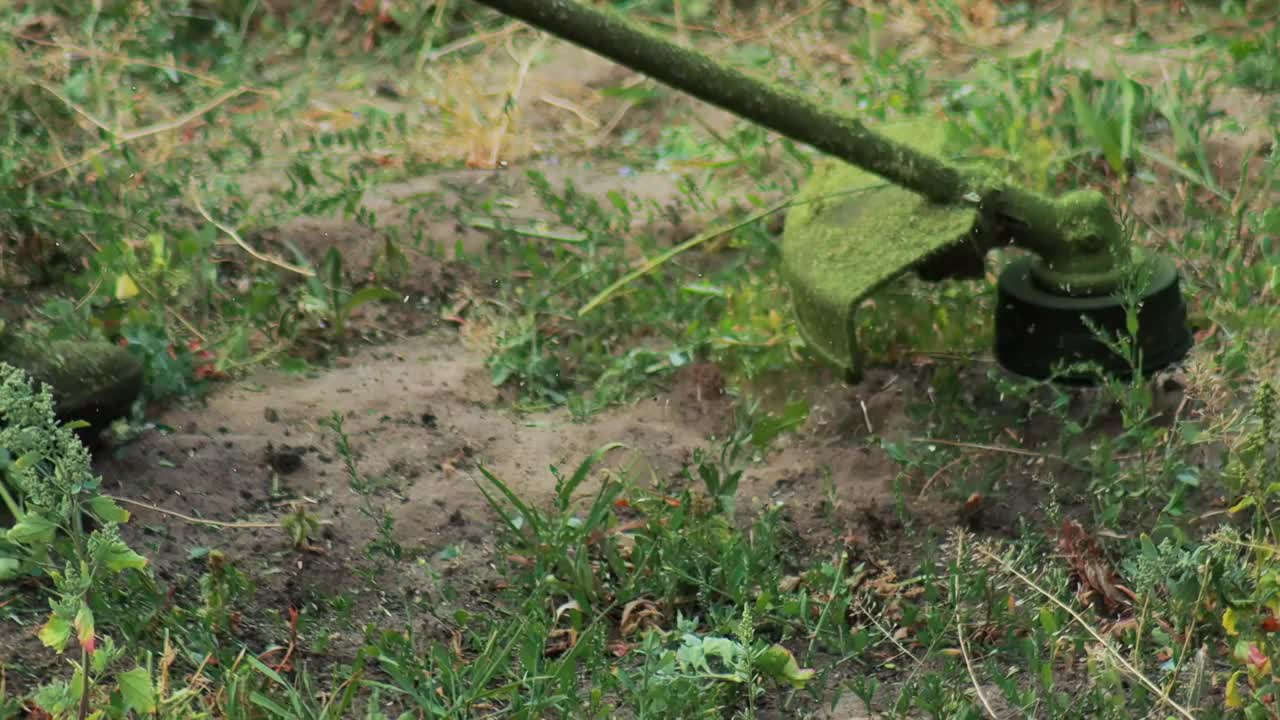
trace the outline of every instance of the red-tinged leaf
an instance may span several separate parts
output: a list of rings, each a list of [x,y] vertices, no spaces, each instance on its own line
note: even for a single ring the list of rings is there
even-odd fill
[[[1262,621],[1261,626],[1264,631],[1270,633],[1280,631],[1280,619],[1273,615],[1269,615]]]
[[[77,614],[74,621],[74,625],[77,631],[77,635],[80,645],[88,654],[92,654],[96,650],[95,633],[95,625],[93,613],[87,605],[82,605]]]
[[[980,493],[974,491],[965,502],[963,507],[966,512],[971,513],[976,511],[981,508],[985,500],[984,496]]]
[[[607,646],[609,650],[615,657],[620,658],[626,656],[634,646],[633,644],[624,642],[616,642]]]
[[[1269,658],[1255,645],[1251,645],[1249,651],[1248,663],[1259,669],[1265,669],[1269,662]]]
[[[614,507],[620,509],[630,509],[631,505],[628,499],[622,498],[614,502]]]

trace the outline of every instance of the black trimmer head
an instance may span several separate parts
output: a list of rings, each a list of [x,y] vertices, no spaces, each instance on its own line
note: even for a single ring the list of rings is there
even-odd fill
[[[1145,376],[1181,361],[1194,345],[1175,265],[1168,257],[1155,256],[1147,260],[1149,271],[1144,290],[1136,294],[1137,303],[1128,300],[1122,292],[1093,296],[1065,296],[1044,288],[1032,272],[1033,258],[1025,257],[1012,261],[999,276],[995,314],[995,356],[1004,368],[1023,376],[1082,384],[1094,382],[1100,374],[1123,378],[1130,378],[1136,368]],[[1130,308],[1135,309],[1136,327],[1130,324]]]
[[[802,192],[802,201],[789,211],[781,246],[783,275],[788,285],[799,328],[808,346],[824,359],[845,369],[851,381],[859,377],[863,360],[853,319],[861,304],[901,274],[911,270],[928,282],[953,277],[982,277],[986,251],[1004,244],[989,230],[979,207],[935,203],[840,161],[819,162]],[[1176,267],[1168,257],[1134,251],[1131,282],[1147,289],[1134,293],[1137,303],[1126,303],[1126,292],[1102,288],[1067,291],[1046,279],[1041,256],[1026,254],[1008,264],[998,277],[995,316],[995,356],[1001,367],[1025,377],[1074,384],[1089,384],[1105,376],[1128,378],[1136,367],[1144,376],[1181,360],[1193,345]],[[929,153],[937,153],[944,139],[938,123],[910,122],[881,128],[883,135]],[[1129,304],[1136,308],[1137,333],[1130,331]]]

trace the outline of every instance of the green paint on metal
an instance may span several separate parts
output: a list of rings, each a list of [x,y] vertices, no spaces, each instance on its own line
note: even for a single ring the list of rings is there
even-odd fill
[[[827,361],[856,374],[862,369],[853,319],[858,305],[877,289],[931,255],[972,239],[979,214],[974,206],[936,204],[915,193],[885,183],[882,178],[833,159],[820,164],[800,194],[802,202],[788,214],[782,241],[782,273],[791,293],[801,332],[809,346]],[[941,153],[946,133],[939,123],[918,121],[880,129],[888,137],[930,153]]]

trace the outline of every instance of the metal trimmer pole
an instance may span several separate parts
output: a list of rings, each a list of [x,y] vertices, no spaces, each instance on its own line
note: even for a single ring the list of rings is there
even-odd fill
[[[965,177],[957,168],[939,158],[924,154],[873,132],[856,119],[825,108],[793,90],[752,77],[713,60],[709,56],[681,46],[624,18],[620,13],[572,0],[477,0],[481,3],[649,76],[686,93],[868,171],[938,202],[958,202],[965,194]]]
[[[818,150],[940,204],[966,205],[977,208],[983,217],[981,237],[974,238],[983,249],[1011,243],[1032,250],[1040,257],[1034,272],[1048,286],[1067,294],[1107,292],[1116,286],[1127,245],[1105,197],[1096,191],[1082,190],[1054,199],[1014,185],[998,174],[981,168],[961,167],[938,155],[923,152],[869,130],[857,118],[830,110],[797,91],[750,76],[697,51],[679,45],[609,9],[592,6],[580,0],[476,0],[485,5],[654,78],[666,84]]]

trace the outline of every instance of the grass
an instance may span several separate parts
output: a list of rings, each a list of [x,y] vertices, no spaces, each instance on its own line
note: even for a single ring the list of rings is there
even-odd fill
[[[1280,433],[1280,253],[1275,195],[1276,15],[1263,4],[1192,2],[1177,16],[1125,3],[1079,3],[1068,17],[1034,3],[920,2],[875,8],[647,0],[614,4],[757,72],[788,76],[815,96],[878,120],[943,112],[954,138],[1040,190],[1094,185],[1112,196],[1139,244],[1174,255],[1182,269],[1199,344],[1170,407],[1166,378],[1111,381],[1089,391],[1011,377],[985,362],[993,281],[894,284],[860,315],[869,363],[902,378],[905,434],[873,429],[849,442],[886,455],[896,475],[892,505],[869,521],[833,486],[809,507],[744,497],[740,484],[806,435],[815,387],[835,387],[797,335],[779,279],[776,217],[760,211],[794,193],[813,160],[808,151],[745,123],[717,124],[654,83],[622,81],[590,98],[560,99],[553,130],[538,129],[521,70],[544,60],[533,34],[467,2],[393,3],[382,17],[362,3],[333,3],[333,17],[235,0],[175,11],[164,2],[23,2],[0,11],[0,96],[11,109],[0,144],[0,276],[10,297],[4,316],[39,333],[120,340],[147,360],[147,401],[183,403],[266,364],[300,373],[348,362],[353,349],[394,337],[393,300],[406,298],[404,266],[424,257],[477,279],[451,292],[417,294],[413,312],[454,325],[479,350],[511,413],[537,418],[565,409],[570,434],[705,362],[724,371],[735,410],[730,426],[665,479],[611,465],[612,444],[554,469],[555,497],[538,504],[486,466],[473,472],[494,513],[487,548],[447,546],[497,577],[478,598],[395,536],[392,481],[368,475],[340,411],[324,425],[368,536],[348,559],[349,588],[312,588],[291,608],[255,607],[256,564],[209,548],[189,547],[193,586],[154,574],[124,512],[89,480],[31,485],[35,456],[16,440],[3,459],[0,621],[40,633],[47,659],[0,655],[0,716],[113,717],[811,717],[836,706],[896,717],[1277,717],[1280,713],[1275,501]],[[482,169],[495,155],[526,171],[528,197],[447,187],[384,205],[364,201],[415,177]],[[675,204],[552,178],[548,157],[563,167],[676,177]],[[378,239],[369,253],[289,245],[279,229],[314,218],[338,218]],[[298,553],[313,549],[325,529],[298,498],[278,522]],[[639,264],[712,225],[731,229],[623,284]],[[1078,65],[1096,37],[1118,38],[1126,63]],[[432,230],[444,226],[485,236],[477,247]],[[145,434],[150,420],[141,410],[122,434]],[[51,450],[43,459],[79,467]]]

